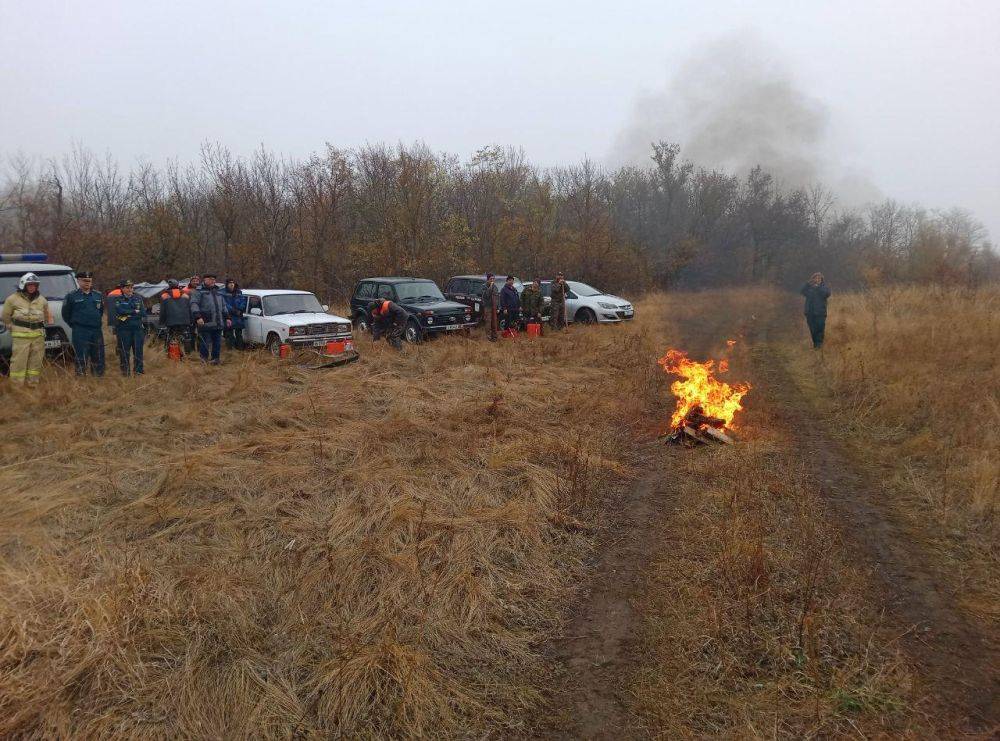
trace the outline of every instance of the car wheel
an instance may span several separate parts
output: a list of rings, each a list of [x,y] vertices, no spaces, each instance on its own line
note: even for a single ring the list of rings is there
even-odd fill
[[[583,308],[575,315],[575,320],[583,324],[592,324],[596,323],[597,319],[595,312],[592,310],[587,308]]]
[[[362,333],[366,333],[370,331],[369,323],[366,316],[360,313],[355,316],[355,326],[358,331]]]
[[[420,328],[415,321],[411,320],[407,322],[404,334],[406,341],[412,343],[417,343],[421,341],[422,337]]]
[[[278,357],[280,356],[280,349],[281,341],[278,335],[272,332],[268,334],[266,342],[266,348],[273,356]]]

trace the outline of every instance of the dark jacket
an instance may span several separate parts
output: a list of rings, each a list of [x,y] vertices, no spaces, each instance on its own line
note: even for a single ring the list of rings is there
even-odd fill
[[[97,328],[101,326],[102,316],[105,308],[103,295],[98,291],[92,289],[88,294],[78,289],[66,295],[63,303],[61,313],[64,321],[71,327]]]
[[[513,286],[504,285],[500,292],[500,305],[501,309],[509,311],[518,311],[521,307],[521,303],[520,296],[517,291]]]
[[[532,285],[526,285],[520,297],[521,303],[521,307],[525,315],[530,318],[542,315],[544,303],[541,292]]]
[[[242,310],[243,302],[242,298],[243,296],[242,291],[237,285],[234,291],[230,292],[227,288],[222,290],[222,294],[227,306],[232,324],[232,329],[243,329],[245,325],[244,315]]]
[[[551,299],[553,303],[565,303],[568,287],[564,280],[562,283],[554,280],[551,284]]]
[[[162,327],[183,327],[191,324],[191,302],[188,293],[179,288],[169,290],[161,295],[159,320]]]
[[[824,281],[818,285],[813,285],[808,283],[802,288],[800,292],[805,298],[804,314],[808,316],[821,316],[825,317],[827,314],[827,302],[831,294],[830,289]]]
[[[199,318],[204,320],[204,324],[198,326],[208,329],[225,329],[227,320],[230,315],[224,298],[217,285],[208,289],[204,286],[193,293],[191,300],[191,307],[192,317],[196,322]]]
[[[401,328],[405,327],[408,317],[406,310],[390,300],[388,310],[385,314],[373,315],[372,320],[375,326],[381,329],[385,330],[393,326]]]
[[[141,297],[134,293],[131,297],[122,294],[116,298],[114,306],[115,308],[116,326],[120,329],[143,330],[143,319],[146,315],[145,305]]]
[[[496,310],[499,302],[499,292],[494,282],[492,285],[488,284],[484,287],[482,295],[483,307],[484,312]]]

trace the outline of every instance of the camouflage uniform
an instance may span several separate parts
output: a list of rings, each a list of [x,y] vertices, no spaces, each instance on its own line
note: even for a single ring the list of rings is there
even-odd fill
[[[522,314],[526,322],[531,322],[540,323],[542,318],[544,303],[541,293],[533,284],[529,284],[524,287],[521,297]]]
[[[551,283],[551,325],[554,329],[561,330],[567,326],[566,315],[566,293],[568,289],[565,281],[561,281],[556,280]]]

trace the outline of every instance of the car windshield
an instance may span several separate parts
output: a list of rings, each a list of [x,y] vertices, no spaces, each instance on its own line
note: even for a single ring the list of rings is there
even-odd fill
[[[264,313],[269,316],[285,314],[312,313],[324,313],[323,309],[315,295],[308,293],[306,294],[279,294],[264,297],[263,301]]]
[[[53,273],[37,272],[40,279],[40,293],[48,299],[60,300],[78,287],[72,273],[67,271],[65,272]],[[18,289],[18,284],[23,273],[7,274],[0,275],[0,302]]]
[[[574,281],[567,281],[567,284],[572,291],[578,295],[584,297],[589,297],[601,295],[605,293],[596,289],[586,284]]]
[[[436,284],[431,281],[419,281],[415,282],[395,284],[398,300],[403,301],[434,300],[444,300],[444,296]]]

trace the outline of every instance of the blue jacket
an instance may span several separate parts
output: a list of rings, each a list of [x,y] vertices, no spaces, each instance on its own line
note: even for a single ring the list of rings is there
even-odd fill
[[[521,303],[519,294],[513,286],[504,285],[500,292],[500,308],[503,310],[513,311],[520,310]]]
[[[243,329],[245,325],[244,315],[242,310],[243,302],[242,300],[243,294],[241,289],[237,288],[233,293],[223,288],[222,294],[228,309],[233,329]]]
[[[119,329],[139,330],[143,329],[143,319],[146,314],[145,305],[141,297],[133,293],[131,297],[123,295],[117,297],[115,303],[115,314],[116,318],[115,323]]]
[[[65,296],[61,312],[63,320],[71,327],[96,328],[101,327],[104,308],[104,297],[99,291],[91,290],[88,294],[78,289]]]

